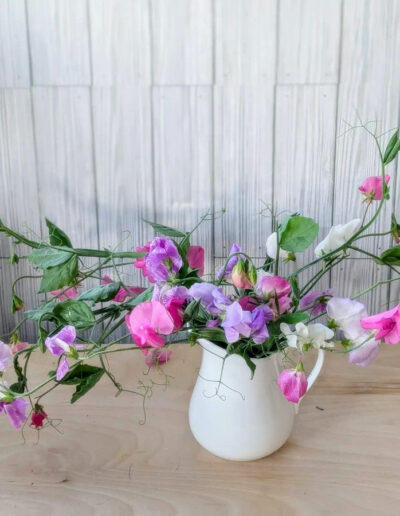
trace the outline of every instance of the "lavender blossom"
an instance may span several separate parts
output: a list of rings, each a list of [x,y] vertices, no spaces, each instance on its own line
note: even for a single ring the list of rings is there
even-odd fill
[[[230,305],[231,301],[229,297],[223,294],[221,288],[209,283],[194,283],[189,289],[189,295],[195,300],[200,299],[202,305],[210,314],[215,315],[219,314],[226,309],[227,306]]]
[[[171,275],[175,275],[181,268],[183,264],[182,259],[175,244],[169,238],[157,237],[153,239],[150,245],[149,251],[145,259],[145,263],[146,269],[156,281],[167,281]]]

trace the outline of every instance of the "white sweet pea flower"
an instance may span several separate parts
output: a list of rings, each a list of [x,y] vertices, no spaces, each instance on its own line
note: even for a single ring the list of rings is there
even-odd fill
[[[347,339],[354,340],[364,334],[365,330],[361,327],[360,320],[368,316],[368,315],[365,305],[357,301],[348,298],[332,297],[327,304],[327,314],[329,318],[333,320],[337,327],[343,331],[344,335]]]
[[[266,251],[268,256],[273,259],[276,259],[277,251],[277,234],[278,233],[274,232],[268,238],[266,242]],[[289,259],[289,252],[281,248],[279,250],[279,259],[285,260],[284,259]]]
[[[341,246],[355,234],[361,226],[363,220],[359,219],[354,219],[346,224],[340,224],[332,227],[329,232],[325,239],[320,242],[315,249],[315,254],[318,258],[332,251]]]
[[[280,326],[281,331],[285,336],[289,347],[297,348],[301,351],[304,351],[311,347],[318,349],[322,347],[334,347],[334,344],[328,341],[333,338],[334,332],[322,324],[319,323],[306,325],[300,322],[295,325],[295,331],[291,330],[288,324],[282,323]]]

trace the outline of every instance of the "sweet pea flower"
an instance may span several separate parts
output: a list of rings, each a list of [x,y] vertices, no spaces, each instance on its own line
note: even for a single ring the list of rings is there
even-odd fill
[[[271,258],[275,260],[277,255],[277,246],[278,248],[277,239],[277,234],[278,233],[274,232],[267,238],[266,245],[266,249],[267,255]],[[289,260],[291,253],[281,248],[279,250],[279,259],[282,260]]]
[[[261,343],[265,341],[269,334],[266,325],[267,320],[272,320],[272,314],[267,313],[268,307],[263,308],[259,307],[252,312],[244,311],[238,302],[234,302],[226,309],[226,317],[221,325],[224,329],[225,335],[228,342],[231,343],[238,341],[241,335],[246,338],[251,336],[255,343]]]
[[[114,302],[121,303],[125,301],[127,297],[131,297],[132,296],[136,297],[145,290],[144,288],[127,286],[126,288],[121,286],[113,299]],[[111,277],[106,274],[101,282],[104,285],[112,283],[113,281]]]
[[[15,429],[20,429],[23,424],[27,420],[26,413],[26,409],[29,403],[23,398],[17,398],[10,402],[0,402],[0,414],[4,409],[4,411],[8,417],[10,422]]]
[[[267,299],[277,296],[279,298],[289,295],[291,289],[289,281],[279,276],[275,276],[268,274],[261,278],[257,286],[256,290],[258,295],[264,297]]]
[[[69,287],[64,293],[64,288],[52,291],[49,293],[53,296],[57,296],[58,301],[64,301],[70,299],[75,299],[78,295],[78,289],[75,287]]]
[[[183,286],[178,286],[170,288],[167,284],[163,286],[156,284],[153,291],[152,301],[159,301],[166,307],[174,322],[174,331],[178,330],[182,327],[184,312],[182,308],[184,303],[190,298],[189,292],[187,288]]]
[[[225,265],[221,267],[217,275],[217,277],[219,280],[230,275],[232,272],[234,267],[237,263],[239,260],[239,258],[244,259],[245,257],[241,255],[236,255],[229,258],[229,259],[225,268]],[[243,250],[237,244],[233,244],[230,251],[229,256],[233,255],[232,254],[241,252]]]
[[[69,371],[70,369],[67,359],[65,355],[61,357],[56,373],[56,379],[57,381],[61,381]]]
[[[205,326],[208,328],[215,328],[219,326],[221,322],[220,319],[216,318],[218,319],[210,319],[206,321]]]
[[[42,428],[43,426],[44,420],[48,417],[46,413],[40,405],[36,406],[31,416],[31,422],[30,426],[38,430]]]
[[[291,330],[289,325],[285,323],[280,324],[280,328],[282,333],[286,338],[289,347],[297,348],[300,352],[307,351],[310,347],[317,349],[334,346],[334,344],[328,341],[333,338],[334,332],[322,324],[319,323],[306,325],[301,322],[295,325],[295,331]]]
[[[307,310],[312,316],[316,316],[320,314],[325,312],[327,303],[329,299],[333,294],[333,289],[327,289],[323,291],[317,290],[313,291],[305,295],[300,301],[299,305],[301,309],[307,308]]]
[[[158,348],[165,346],[165,341],[162,335],[170,335],[174,330],[174,322],[171,315],[163,304],[158,301],[144,302],[135,307],[130,314],[127,315],[125,319],[127,326],[134,340],[139,347],[144,347],[148,346]],[[147,355],[149,349],[142,349],[143,353]]]
[[[151,354],[146,357],[145,362],[148,367],[149,367],[166,363],[170,358],[172,354],[172,350],[153,349],[155,350],[152,350]]]
[[[71,325],[67,325],[61,329],[58,333],[50,337],[47,337],[45,341],[45,345],[54,356],[60,356],[66,353],[70,353],[72,346],[76,339],[76,331],[75,327]]]
[[[167,281],[172,276],[173,276],[181,269],[183,262],[177,248],[171,239],[163,237],[155,237],[150,244],[149,251],[145,258],[145,268],[156,281]]]
[[[192,285],[189,289],[189,293],[190,297],[196,300],[200,299],[202,305],[209,313],[213,315],[217,315],[224,311],[228,305],[230,305],[231,301],[229,297],[224,295],[221,288],[214,285],[214,284],[202,282],[204,283],[196,283]]]
[[[364,367],[370,365],[379,353],[379,344],[369,333],[365,333],[353,341],[352,342],[352,347],[356,349],[350,350],[349,357],[349,363]]]
[[[277,382],[280,389],[287,400],[294,403],[298,403],[300,399],[304,396],[307,391],[308,382],[304,370],[302,363],[300,362],[295,369],[287,369],[282,371],[278,378]]]
[[[386,344],[394,345],[400,343],[400,305],[396,305],[393,309],[368,317],[362,318],[361,323],[362,328],[367,329],[377,330],[375,340],[379,340],[383,339]]]
[[[364,332],[361,326],[360,320],[368,315],[365,305],[357,301],[346,298],[334,297],[328,301],[326,308],[327,314],[336,327],[342,330],[346,339],[354,340],[364,333]]]
[[[259,304],[259,301],[253,297],[249,296],[245,296],[241,298],[238,301],[242,308],[244,310],[252,312]]]
[[[138,252],[142,252],[147,253],[146,255],[142,257],[135,260],[134,267],[142,270],[142,275],[147,278],[148,278],[149,282],[154,283],[156,281],[151,274],[146,265],[146,258],[150,250],[150,242],[147,242],[144,247],[136,247],[136,251]]]
[[[370,202],[373,200],[381,200],[383,195],[383,180],[382,176],[372,176],[367,178],[359,188],[359,190],[365,195],[365,200]],[[386,173],[385,178],[385,184],[389,183],[390,179],[390,175]]]
[[[1,341],[0,342],[0,373],[4,372],[12,361],[12,352],[11,347]]]
[[[203,247],[199,246],[189,246],[187,253],[187,258],[190,269],[199,269],[197,274],[201,277],[204,273],[204,262],[205,252]]]
[[[11,349],[13,355],[22,351],[28,347],[29,347],[29,343],[27,342],[23,342],[17,341],[12,344]]]
[[[358,230],[361,226],[362,220],[357,218],[352,220],[346,224],[340,224],[332,227],[329,232],[327,236],[316,246],[315,250],[315,254],[318,258],[340,247],[346,243]]]

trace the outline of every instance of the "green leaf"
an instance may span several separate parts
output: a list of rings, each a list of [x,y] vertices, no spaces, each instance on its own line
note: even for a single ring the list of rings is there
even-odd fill
[[[39,293],[44,293],[59,289],[66,286],[71,286],[75,284],[78,271],[78,258],[76,254],[70,254],[69,260],[58,266],[47,268],[44,272],[40,287]]]
[[[297,215],[292,215],[285,220],[280,226],[278,230],[279,240],[279,244],[282,249],[292,252],[303,252],[310,246],[317,236],[319,228],[318,224],[313,219]]]
[[[384,156],[383,159],[385,165],[386,165],[392,161],[396,156],[396,155],[400,149],[400,141],[398,138],[398,130],[396,130],[396,131],[393,135],[389,141],[385,150]]]
[[[186,237],[187,234],[170,227],[153,222],[144,219],[144,221],[152,226],[156,233],[170,237],[175,237],[182,238]]]
[[[194,333],[196,337],[196,339],[203,338],[209,340],[213,342],[220,342],[226,344],[227,344],[225,334],[223,330],[219,328],[205,328],[201,329],[197,329],[193,331],[193,335]]]
[[[48,219],[46,217],[46,224],[48,228],[49,232],[49,238],[51,245],[58,246],[64,246],[72,248],[72,244],[68,236],[64,232]]]
[[[76,256],[76,255],[67,250],[55,249],[48,247],[43,247],[38,249],[33,250],[26,258],[30,261],[36,266],[42,269],[45,269],[63,264],[70,260],[72,256]]]
[[[53,310],[57,303],[53,301],[51,301],[40,306],[39,308],[35,309],[28,310],[24,312],[24,316],[31,320],[38,321],[39,321],[43,314],[52,314]]]
[[[397,245],[383,252],[380,257],[380,262],[387,265],[400,265],[400,245]]]
[[[84,302],[70,299],[59,303],[53,308],[53,313],[62,324],[75,326],[74,327],[79,330],[84,330],[92,327],[95,323],[95,318],[91,310]]]
[[[68,385],[76,385],[76,389],[71,399],[71,403],[75,403],[79,399],[95,386],[104,374],[104,369],[101,368],[83,364],[79,364],[58,383]]]
[[[289,276],[289,280],[291,288],[292,295],[291,296],[293,301],[294,301],[297,305],[300,298],[301,293],[299,285],[297,276]]]
[[[84,301],[90,301],[94,303],[100,302],[104,302],[112,300],[120,289],[120,282],[113,282],[104,285],[100,285],[88,290],[84,292],[79,295],[78,300]]]
[[[277,322],[279,323],[296,324],[300,322],[302,322],[309,319],[309,314],[305,312],[296,312],[292,313],[282,314]]]
[[[151,301],[153,292],[153,287],[149,287],[143,292],[134,298],[129,300],[130,301],[121,304],[120,306],[124,308],[132,308],[138,305],[143,302],[147,301]]]

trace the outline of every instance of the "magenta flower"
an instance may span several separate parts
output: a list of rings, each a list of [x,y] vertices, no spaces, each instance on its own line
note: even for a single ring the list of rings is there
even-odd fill
[[[301,398],[303,397],[307,390],[308,381],[307,380],[302,363],[300,362],[295,369],[288,370],[288,369],[282,371],[277,380],[278,385],[286,399],[294,403],[298,403]]]
[[[141,303],[133,309],[131,313],[126,316],[125,320],[129,330],[134,340],[139,347],[144,347],[148,346],[158,348],[165,346],[165,341],[162,335],[170,335],[174,330],[174,321],[170,314],[164,305],[158,301],[150,301]],[[148,353],[148,349],[142,349],[144,354]]]
[[[127,297],[131,297],[131,295],[135,297],[141,293],[146,289],[139,287],[133,287],[129,286],[125,288],[121,286],[117,293],[113,299],[114,302],[121,303],[125,301]],[[108,284],[113,282],[113,281],[111,277],[107,275],[106,274],[101,282],[104,285]]]
[[[26,409],[29,403],[23,398],[17,398],[12,401],[8,403],[4,402],[0,402],[0,413],[4,410],[14,428],[16,429],[20,429],[22,425],[27,419],[26,414]]]
[[[245,296],[241,298],[238,301],[244,311],[245,310],[252,312],[258,305],[260,303],[254,298],[250,296]]]
[[[231,301],[229,297],[224,295],[221,288],[217,287],[213,284],[203,282],[205,283],[196,283],[192,285],[189,289],[189,296],[195,300],[201,299],[201,304],[209,313],[213,315],[217,315],[224,311],[228,305],[230,305]]]
[[[327,303],[329,299],[333,294],[333,289],[327,289],[323,291],[318,290],[311,292],[305,295],[300,301],[299,307],[302,309],[309,307],[307,310],[312,316],[315,316],[325,312]]]
[[[400,343],[400,305],[398,305],[390,310],[368,317],[361,319],[360,323],[362,328],[367,329],[378,330],[374,340],[379,340],[383,339],[386,344],[394,345]]]
[[[170,360],[171,354],[172,356],[172,352],[173,351],[169,350],[153,349],[155,350],[152,350],[151,354],[146,357],[145,362],[148,367],[155,365],[163,364]]]
[[[265,341],[269,334],[266,326],[266,322],[272,319],[272,311],[265,305],[258,307],[252,312],[244,311],[238,301],[227,307],[225,320],[223,321],[221,325],[224,329],[226,338],[229,343],[237,342],[241,336],[247,338],[251,336],[254,342],[259,344]]]
[[[239,259],[239,258],[244,259],[244,256],[240,255],[236,255],[231,257],[228,261],[226,268],[225,269],[225,265],[221,267],[217,275],[217,277],[219,280],[230,275],[232,272],[234,267],[237,263]],[[242,251],[241,246],[240,248],[237,244],[233,244],[230,251],[229,256],[230,256],[235,253]]]
[[[184,313],[183,306],[186,301],[190,298],[189,292],[187,288],[183,286],[178,286],[170,288],[167,286],[162,287],[156,283],[153,293],[152,301],[159,301],[166,307],[174,322],[174,331],[179,330],[183,324],[183,317]]]
[[[366,200],[370,202],[373,200],[381,200],[383,193],[383,180],[382,176],[372,176],[365,179],[363,184],[359,187],[359,191],[361,191],[364,195]],[[390,180],[390,175],[386,174],[385,177],[385,181],[387,184]]]
[[[354,348],[357,348],[349,352],[349,363],[364,367],[370,365],[379,353],[379,341],[374,340],[367,332],[356,339],[352,343]]]
[[[43,426],[44,420],[48,417],[44,410],[39,406],[35,406],[35,410],[32,413],[31,418],[31,422],[30,426],[38,430],[42,428]]]
[[[150,245],[149,252],[145,258],[145,263],[146,269],[156,281],[166,281],[176,274],[181,269],[183,262],[176,246],[169,238],[157,237],[153,239]]]
[[[54,356],[59,356],[65,353],[69,353],[73,344],[76,339],[76,331],[74,326],[68,325],[61,329],[58,333],[50,337],[47,337],[45,341],[45,345]]]
[[[199,269],[197,274],[201,277],[204,273],[204,264],[205,252],[203,247],[199,246],[189,246],[187,253],[187,258],[190,269]]]
[[[277,295],[278,299],[289,294],[291,289],[289,281],[279,276],[266,275],[260,279],[259,283],[257,287],[257,294],[264,297],[268,299]]]
[[[134,265],[134,267],[142,270],[142,274],[143,276],[148,278],[149,282],[154,283],[156,281],[148,270],[146,266],[146,259],[147,255],[144,256],[136,259]],[[136,251],[141,252],[147,253],[148,255],[150,248],[150,242],[147,242],[143,248],[141,247],[136,247]]]
[[[1,341],[0,342],[0,372],[4,372],[12,361],[12,352],[11,347]]]
[[[60,301],[64,301],[70,299],[75,299],[78,295],[78,291],[76,287],[70,287],[64,292],[64,288],[52,291],[49,293],[53,296],[59,296],[56,298]],[[63,292],[64,293],[62,295],[61,292]]]

